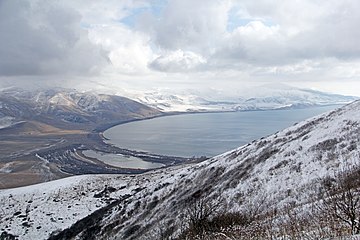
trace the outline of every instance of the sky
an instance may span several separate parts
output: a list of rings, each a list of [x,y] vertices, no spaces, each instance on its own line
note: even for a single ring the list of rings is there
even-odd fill
[[[344,94],[360,95],[360,13],[360,1],[355,0],[175,0],[5,0],[0,0],[0,87],[15,85],[30,87],[56,86],[103,91],[116,91],[120,89],[136,89],[142,91],[161,89],[200,89],[211,88],[227,90],[241,89],[246,86],[283,83],[291,85]]]

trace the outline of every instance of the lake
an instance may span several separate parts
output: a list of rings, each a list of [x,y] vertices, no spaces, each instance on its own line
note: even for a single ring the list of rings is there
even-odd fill
[[[166,155],[187,157],[196,156],[214,156],[246,144],[254,140],[274,133],[292,125],[295,123],[317,115],[337,108],[339,106],[326,106],[303,109],[260,111],[211,113],[185,114],[161,117],[147,120],[137,121],[115,126],[105,131],[104,136],[109,139],[107,143],[113,144],[121,148],[145,151],[158,154]]]

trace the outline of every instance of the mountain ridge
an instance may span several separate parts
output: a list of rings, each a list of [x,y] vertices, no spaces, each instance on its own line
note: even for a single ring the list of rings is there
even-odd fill
[[[214,90],[209,93],[204,93],[197,91],[183,91],[163,92],[162,90],[149,92],[127,93],[126,95],[142,103],[165,112],[195,112],[218,111],[242,111],[265,110],[270,110],[288,108],[303,108],[315,106],[346,104],[358,99],[358,97],[329,93],[308,89],[297,88],[286,85],[265,85],[263,86],[244,89],[236,93],[221,95]]]
[[[92,92],[86,92],[82,93],[75,90],[67,89],[36,90],[32,91],[28,91],[17,88],[10,88],[0,91],[0,114],[4,117],[10,117],[22,120],[26,119],[40,121],[48,124],[52,120],[54,124],[64,127],[74,125],[79,128],[80,124],[87,125],[91,128],[97,124],[109,122],[115,123],[132,119],[147,117],[160,114],[160,112],[127,98],[119,96],[102,94],[96,94]]]

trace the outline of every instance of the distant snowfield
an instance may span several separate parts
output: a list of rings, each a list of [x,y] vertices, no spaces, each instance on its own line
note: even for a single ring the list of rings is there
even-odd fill
[[[93,175],[79,176],[31,186],[0,191],[1,215],[0,230],[19,236],[19,239],[46,239],[51,232],[66,228],[98,209],[117,199],[127,196],[127,200],[110,211],[99,223],[104,228],[113,223],[122,227],[110,233],[114,239],[122,239],[127,229],[135,225],[139,227],[138,233],[143,232],[137,239],[154,239],[156,229],[167,227],[164,223],[173,224],[176,234],[181,221],[179,217],[185,210],[191,197],[196,193],[205,191],[205,198],[216,199],[220,197],[225,200],[230,212],[246,208],[264,196],[268,196],[268,204],[280,207],[289,203],[304,204],[318,194],[321,189],[321,179],[326,176],[330,176],[340,169],[344,169],[358,163],[360,144],[360,101],[307,120],[274,134],[200,163],[161,169],[141,175]],[[163,221],[158,221],[160,213]]]
[[[138,92],[126,92],[122,94],[137,101],[165,112],[200,112],[223,111],[238,111],[261,110],[267,110],[287,108],[302,108],[312,106],[320,106],[342,104],[349,103],[359,98],[356,97],[333,94],[307,89],[301,89],[282,84],[278,85],[267,85],[246,89],[230,95],[225,95],[213,90],[207,93],[189,90],[185,91],[176,91],[172,92],[159,90],[160,91]]]

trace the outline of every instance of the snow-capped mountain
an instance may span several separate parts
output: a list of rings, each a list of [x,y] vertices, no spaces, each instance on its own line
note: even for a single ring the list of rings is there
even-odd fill
[[[198,95],[194,94],[190,94],[182,93],[178,94],[176,93],[172,94],[157,92],[146,92],[136,95],[132,95],[132,98],[142,103],[157,109],[164,112],[200,112],[223,111],[233,111],[236,104],[236,102],[218,101],[212,101]]]
[[[7,234],[17,236],[21,239],[47,239],[52,232],[51,239],[85,239],[90,236],[97,239],[159,239],[165,231],[167,236],[175,236],[182,231],[189,203],[197,199],[222,201],[222,211],[238,211],[249,209],[253,203],[260,202],[266,197],[266,206],[280,209],[284,206],[301,206],[323,192],[322,180],[340,169],[349,168],[358,163],[360,144],[360,100],[338,109],[307,120],[281,131],[200,163],[196,163],[164,169],[140,175],[123,176],[119,175],[85,176],[65,179],[34,186],[0,191],[0,200],[3,207],[0,228]]]
[[[0,126],[10,126],[19,121],[28,120],[32,120],[62,127],[71,127],[71,125],[89,127],[94,127],[94,125],[105,124],[157,115],[161,113],[160,112],[147,106],[121,96],[98,94],[91,92],[79,92],[75,90],[65,89],[40,90],[30,91],[17,88],[8,88],[0,91]]]
[[[307,89],[296,88],[281,84],[279,85],[265,85],[254,88],[248,88],[229,94],[220,93],[216,90],[210,90],[205,92],[190,90],[176,92],[167,90],[165,91],[136,92],[128,93],[128,97],[136,100],[142,103],[166,112],[172,112],[223,111],[237,111],[260,110],[266,110],[288,108],[302,108],[314,106],[342,104],[346,104],[359,98],[355,97],[328,93]]]

